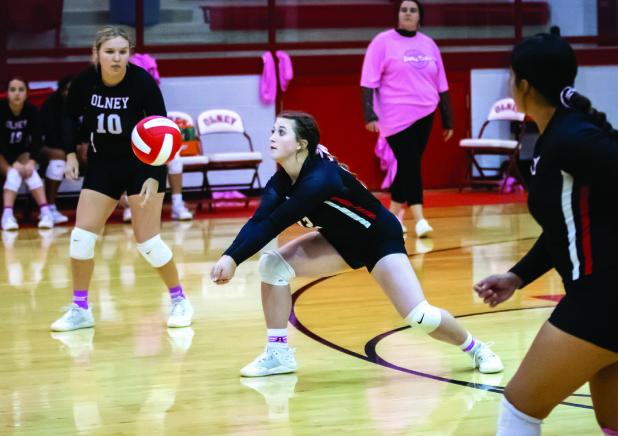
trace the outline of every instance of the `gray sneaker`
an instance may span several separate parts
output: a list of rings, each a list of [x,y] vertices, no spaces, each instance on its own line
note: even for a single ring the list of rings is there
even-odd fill
[[[297,368],[297,364],[294,355],[296,349],[290,348],[285,349],[279,348],[268,348],[249,364],[240,370],[240,374],[245,377],[259,377],[277,374],[282,374],[295,372]]]
[[[84,309],[74,303],[69,306],[65,314],[51,325],[51,331],[70,331],[85,328],[93,327],[95,323],[91,307]]]
[[[192,324],[192,317],[194,312],[192,307],[188,299],[184,298],[179,300],[172,302],[172,306],[169,317],[167,323],[168,327],[176,328],[187,327]]]
[[[60,224],[65,223],[69,221],[69,218],[57,210],[56,206],[50,206],[54,224]]]
[[[478,368],[479,372],[486,374],[498,373],[504,370],[503,364],[500,358],[490,349],[490,345],[479,341],[479,344],[472,357],[474,368]]]

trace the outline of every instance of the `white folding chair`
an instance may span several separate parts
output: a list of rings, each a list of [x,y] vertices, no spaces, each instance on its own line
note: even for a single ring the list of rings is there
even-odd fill
[[[463,186],[484,185],[497,185],[503,190],[507,174],[513,176],[525,187],[524,181],[518,168],[517,162],[521,145],[521,140],[524,130],[525,114],[517,111],[514,100],[510,98],[505,98],[497,101],[493,104],[486,120],[481,127],[478,138],[469,138],[460,140],[460,147],[465,150],[467,158],[465,174],[460,184],[460,192]],[[491,121],[521,122],[517,139],[486,138],[482,136]],[[490,164],[483,164],[478,158],[482,155],[506,156],[507,160],[505,178],[500,173],[502,166],[495,167]],[[474,175],[474,169],[478,171],[478,175]]]
[[[205,174],[206,189],[210,194],[211,200],[213,191],[225,191],[235,189],[245,189],[262,188],[258,172],[259,165],[262,161],[262,153],[254,151],[251,138],[245,130],[241,116],[237,112],[226,109],[212,109],[200,113],[197,120],[198,132],[204,152],[208,159],[207,171],[250,170],[250,181],[237,181],[212,184],[208,178],[208,173]],[[241,141],[221,141],[226,144],[217,144],[217,134],[234,135],[241,137]],[[219,150],[213,151],[213,149],[223,147],[224,151]],[[245,201],[245,207],[249,202],[248,196]],[[209,205],[212,209],[212,200]]]

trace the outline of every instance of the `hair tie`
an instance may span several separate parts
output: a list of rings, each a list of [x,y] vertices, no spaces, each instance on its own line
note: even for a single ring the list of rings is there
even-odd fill
[[[574,88],[570,86],[565,86],[560,93],[560,100],[563,106],[569,108],[570,108],[569,101],[573,94],[577,92],[578,91]]]
[[[323,158],[324,157],[330,155],[330,154],[328,150],[324,145],[320,144],[319,143],[316,147],[316,154]]]

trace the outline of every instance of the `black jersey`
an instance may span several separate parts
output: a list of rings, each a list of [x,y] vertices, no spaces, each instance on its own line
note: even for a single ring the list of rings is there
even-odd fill
[[[92,66],[77,76],[70,86],[67,104],[67,115],[72,118],[73,132],[65,137],[65,149],[69,152],[75,152],[75,142],[79,136],[77,119],[81,116],[85,131],[89,133],[91,144],[90,153],[96,153],[101,157],[126,157],[131,155],[130,136],[135,125],[145,117],[153,115],[166,116],[166,109],[162,95],[154,79],[143,69],[132,64],[128,64],[125,77],[119,84],[109,87],[104,84],[101,77],[100,69]]]
[[[615,251],[618,246],[618,141],[592,123],[585,113],[559,108],[536,143],[531,170],[532,174],[528,202],[530,212],[542,228],[542,235],[527,255],[511,270],[523,279],[526,285],[552,268],[556,268],[563,280],[568,291],[572,284],[592,274],[618,274],[618,256]]]
[[[18,116],[14,115],[10,108],[8,100],[2,100],[0,103],[0,124],[2,131],[0,134],[0,153],[11,163],[15,161],[20,155],[26,152],[31,152],[40,145],[40,132],[38,127],[37,110],[35,106],[27,102],[25,102],[21,112]]]
[[[382,205],[350,172],[343,168],[329,156],[324,157],[316,156],[304,162],[298,178],[294,184],[283,169],[278,170],[269,181],[264,190],[259,208],[241,230],[232,245],[223,253],[230,256],[239,264],[254,254],[271,240],[288,227],[297,222],[304,227],[319,228],[326,232],[335,233],[341,238],[361,241],[375,230],[376,217],[383,212],[389,213]]]

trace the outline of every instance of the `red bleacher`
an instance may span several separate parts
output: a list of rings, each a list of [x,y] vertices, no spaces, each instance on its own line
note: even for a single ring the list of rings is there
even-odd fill
[[[285,29],[322,28],[347,28],[390,27],[396,22],[392,4],[360,4],[350,5],[308,4],[304,5],[277,5],[276,10],[276,27]],[[493,3],[481,2],[460,4],[455,3],[425,4],[424,26],[501,26],[514,24],[514,8],[512,3],[497,2]],[[211,30],[262,30],[268,28],[268,6],[238,6],[202,5],[205,22],[209,23]],[[524,25],[544,25],[548,23],[550,16],[549,4],[541,0],[522,3],[522,19]]]

